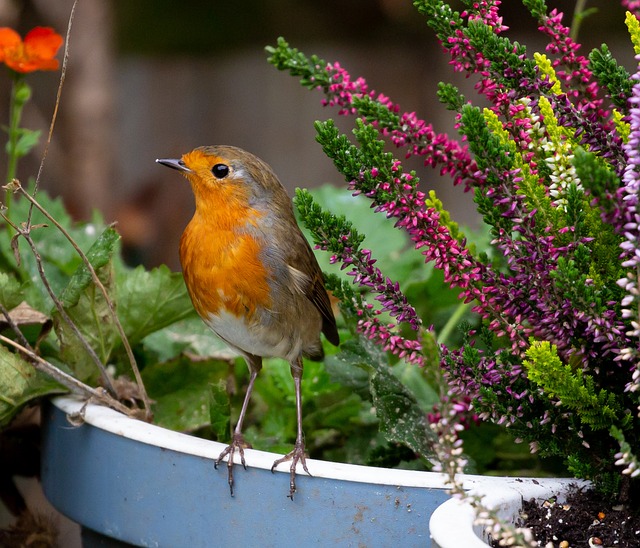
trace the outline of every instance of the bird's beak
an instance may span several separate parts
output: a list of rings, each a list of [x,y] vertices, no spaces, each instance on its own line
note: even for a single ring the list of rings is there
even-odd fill
[[[193,171],[187,167],[181,159],[156,159],[156,162],[179,171],[188,173]]]

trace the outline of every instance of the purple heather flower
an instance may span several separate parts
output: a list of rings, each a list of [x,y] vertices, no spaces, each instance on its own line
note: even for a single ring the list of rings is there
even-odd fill
[[[638,207],[640,196],[640,65],[638,71],[633,78],[636,82],[633,87],[632,96],[629,101],[631,107],[629,112],[630,134],[628,142],[623,145],[628,161],[622,177],[624,185],[621,191],[620,209],[619,214],[622,226],[622,232],[625,238],[621,245],[622,251],[622,266],[629,269],[626,277],[619,279],[618,284],[625,290],[626,295],[622,301],[623,311],[623,317],[631,320],[632,329],[627,333],[635,343],[621,350],[621,358],[632,361],[634,368],[631,381],[627,386],[627,390],[635,392],[640,390],[640,372],[637,365],[640,360],[640,349],[638,345],[640,338],[639,316],[640,294],[638,287],[638,276],[640,272],[640,211]],[[640,55],[635,58],[640,61]]]

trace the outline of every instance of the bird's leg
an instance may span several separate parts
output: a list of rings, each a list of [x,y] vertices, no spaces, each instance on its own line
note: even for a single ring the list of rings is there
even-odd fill
[[[250,373],[250,378],[241,410],[232,438],[231,442],[220,454],[214,464],[215,469],[227,455],[228,481],[231,497],[234,493],[233,489],[234,485],[233,473],[234,455],[237,450],[239,454],[242,466],[246,469],[246,464],[244,456],[244,448],[251,448],[250,444],[246,442],[242,433],[243,422],[247,411],[255,380],[262,366],[261,358],[256,356],[249,356],[246,358]]]
[[[293,496],[296,491],[295,473],[298,462],[302,464],[303,470],[310,476],[306,463],[305,447],[302,426],[302,410],[301,387],[303,368],[301,355],[295,362],[291,364],[291,371],[294,381],[296,402],[297,424],[297,435],[295,445],[293,450],[273,463],[271,470],[273,472],[278,465],[284,462],[291,460],[290,475],[290,491],[288,497],[293,500]]]

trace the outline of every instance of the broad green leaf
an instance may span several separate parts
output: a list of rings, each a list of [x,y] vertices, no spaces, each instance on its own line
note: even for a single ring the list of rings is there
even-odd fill
[[[27,362],[18,355],[13,353],[4,346],[0,345],[0,427],[6,426],[19,410],[27,403],[39,397],[50,394],[63,392],[65,390],[60,385],[45,375],[37,371]]]
[[[325,358],[325,367],[330,376],[333,381],[352,388],[362,395],[369,395],[369,372],[368,365],[370,358],[366,351],[356,340],[347,341],[342,344],[338,353]]]
[[[394,221],[386,218],[383,214],[376,215],[371,209],[371,202],[363,196],[354,197],[350,191],[330,185],[325,185],[310,191],[315,201],[324,209],[338,215],[344,215],[361,234],[376,235],[365,239],[362,247],[372,250],[373,255],[377,260],[376,267],[380,268],[384,274],[402,285],[410,281],[422,280],[431,269],[425,265],[421,254],[413,249],[405,232],[394,227]],[[336,273],[345,278],[345,271],[341,271],[338,265],[329,264],[329,253],[316,252],[316,255],[323,271]],[[303,229],[308,241],[312,241],[307,232]]]
[[[55,293],[59,294],[69,284],[69,279],[82,263],[81,259],[63,234],[41,213],[33,207],[31,222],[33,226],[31,234],[42,260],[44,270]],[[74,222],[66,211],[61,199],[53,199],[40,190],[37,194],[37,200],[71,236],[79,247],[86,253],[98,236],[105,228],[104,222],[99,215],[95,214],[92,222],[83,224]],[[36,262],[31,250],[25,241],[20,237],[19,246],[22,264],[19,270],[25,274],[23,279],[35,281],[34,288],[40,292],[39,300],[44,303],[43,312],[48,312],[52,305],[50,298],[40,280]],[[30,209],[30,202],[16,194],[12,204],[11,217],[18,224],[27,220]],[[8,245],[3,247],[2,253],[11,264],[16,264]],[[32,188],[27,188],[28,191],[32,192]]]
[[[349,394],[342,391],[340,399],[329,404],[318,405],[316,411],[305,416],[306,421],[326,428],[345,429],[349,423],[353,423],[360,422],[360,414],[363,404],[361,398],[357,395],[353,393]]]
[[[228,373],[228,362],[217,360],[209,360],[194,362],[184,356],[168,362],[149,365],[142,371],[143,381],[150,398],[156,402],[153,407],[155,422],[161,426],[177,431],[191,432],[210,424],[211,418],[210,413],[212,385],[217,385],[219,381],[225,380]],[[219,420],[216,427],[220,427]]]
[[[435,434],[429,429],[426,414],[419,406],[415,397],[395,376],[391,371],[386,371],[381,369],[374,373],[371,379],[371,385],[373,401],[380,424],[380,429],[390,441],[402,443],[424,457],[432,454],[432,446],[437,440]]]
[[[393,367],[395,374],[402,384],[410,389],[420,406],[424,410],[429,410],[440,401],[439,393],[429,381],[425,373],[426,369],[401,361]]]
[[[159,362],[167,361],[185,353],[191,355],[206,358],[214,358],[226,360],[231,359],[238,354],[229,349],[228,345],[223,341],[208,328],[194,310],[191,315],[145,337],[142,342],[145,351],[152,356],[154,361]]]
[[[209,411],[211,428],[216,440],[223,442],[229,442],[231,438],[230,423],[230,401],[228,393],[226,380],[219,380],[218,383],[209,383]]]
[[[263,359],[264,367],[260,374],[261,388],[256,388],[258,394],[263,386],[268,390],[272,390],[276,393],[275,400],[281,400],[284,394],[291,404],[295,402],[295,391],[289,363],[281,359]],[[303,367],[302,390],[303,399],[314,399],[326,394],[333,394],[340,389],[340,385],[333,381],[327,372],[322,362],[316,362],[305,359]],[[264,397],[268,397],[265,392]]]
[[[8,310],[10,310],[25,300],[25,298],[22,284],[15,278],[3,272],[0,272],[0,303]]]
[[[96,271],[102,267],[108,264],[112,257],[120,237],[118,233],[112,228],[108,227],[90,248],[86,255],[89,262]],[[81,294],[89,285],[93,283],[92,277],[86,265],[82,263],[73,276],[59,298],[65,308],[73,306],[77,304]]]
[[[368,369],[370,376],[370,388],[373,405],[380,423],[380,430],[389,441],[402,443],[424,457],[432,453],[430,448],[436,438],[428,427],[425,411],[421,408],[415,395],[398,378],[388,363],[387,355],[372,343],[361,336],[359,340],[348,341],[342,346],[343,362]]]
[[[142,266],[119,274],[117,290],[118,300],[118,315],[131,345],[135,345],[148,335],[184,318],[188,317],[194,311],[181,274],[172,272],[164,265],[147,272]]]
[[[109,306],[102,293],[93,282],[91,275],[85,264],[81,263],[60,296],[61,301],[66,312],[95,352],[103,364],[109,363],[114,349],[120,341]],[[96,365],[76,335],[57,311],[54,314],[54,323],[60,342],[61,356],[80,379],[95,380],[99,374]],[[106,228],[87,252],[87,257],[107,291],[113,300],[113,269],[111,261],[120,238],[117,232],[112,228]]]
[[[445,324],[460,303],[458,296],[461,290],[448,288],[444,283],[444,275],[441,270],[430,269],[431,271],[427,279],[415,283],[409,284],[404,288],[405,295],[410,303],[414,306],[424,325],[434,325],[437,332]]]
[[[295,408],[289,405],[286,409],[272,409],[261,415],[259,424],[255,425],[254,424],[248,425],[245,429],[245,439],[251,444],[253,448],[285,454],[291,450],[296,434],[296,429]],[[305,432],[308,440],[309,432],[307,429]]]
[[[116,347],[120,342],[120,337],[115,327],[109,307],[102,293],[94,284],[90,284],[81,292],[76,304],[65,309],[66,313],[75,324],[81,334],[95,352],[102,364],[108,364]],[[57,311],[53,315],[55,330],[60,342],[60,357],[72,370],[77,377],[88,382],[95,381],[99,375],[99,370],[77,336]],[[113,295],[114,283],[113,267],[110,262],[96,272],[109,295]]]

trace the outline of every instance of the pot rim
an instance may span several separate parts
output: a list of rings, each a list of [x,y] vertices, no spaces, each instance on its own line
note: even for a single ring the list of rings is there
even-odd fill
[[[122,437],[185,454],[189,454],[215,460],[227,445],[219,442],[206,440],[151,424],[127,416],[105,406],[92,403],[85,404],[87,400],[73,395],[63,395],[51,399],[53,405],[67,414],[77,414],[84,408],[84,423]],[[382,468],[326,461],[307,459],[307,465],[312,476],[317,477],[385,485],[398,485],[436,489],[448,489],[443,473]],[[283,455],[254,449],[245,449],[245,459],[248,467],[270,470],[274,461]],[[482,485],[502,484],[511,478],[487,478],[486,476],[464,475],[464,489],[470,489]],[[285,462],[275,472],[289,473],[289,467]],[[234,464],[241,464],[239,456],[234,455]]]

